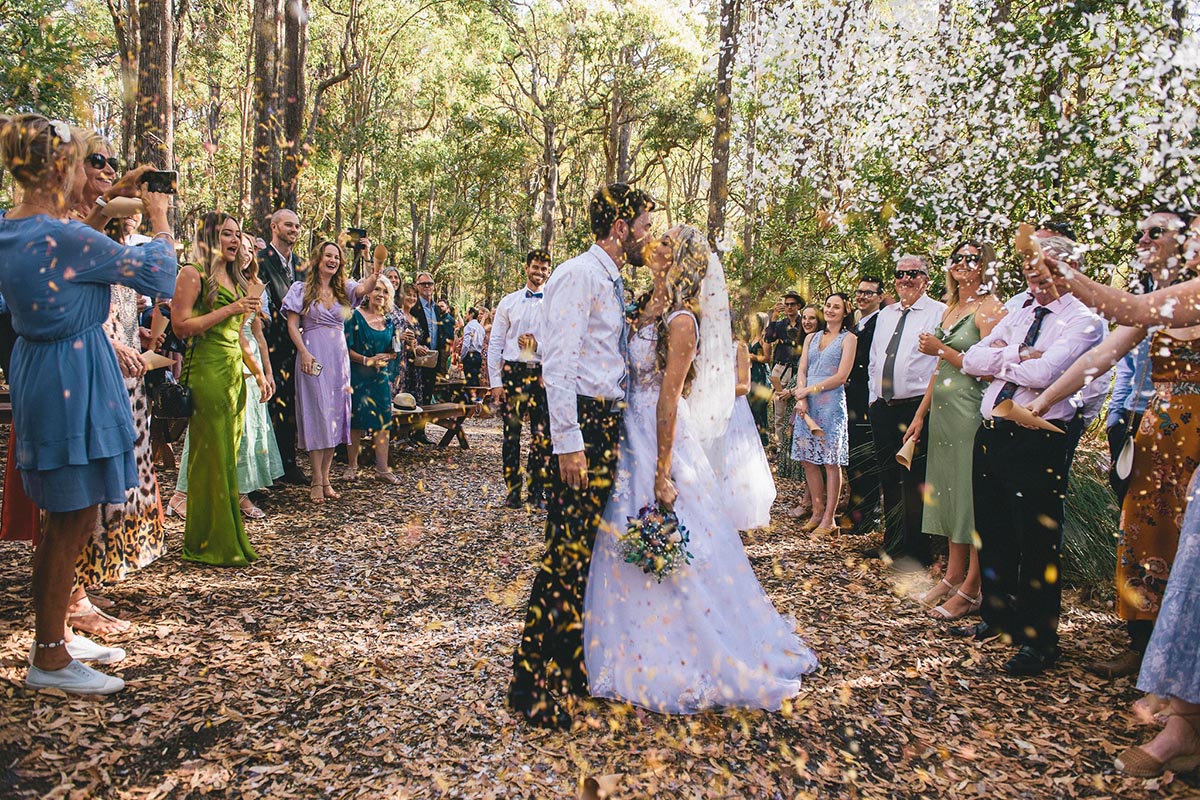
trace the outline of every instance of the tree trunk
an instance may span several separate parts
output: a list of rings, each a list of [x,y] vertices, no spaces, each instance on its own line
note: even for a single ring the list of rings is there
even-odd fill
[[[108,0],[108,6],[113,23],[118,49],[122,120],[121,148],[120,154],[125,163],[132,166],[136,162],[135,142],[138,84],[138,54],[140,47],[139,9],[136,0],[128,0],[124,4],[119,0]]]
[[[543,122],[543,156],[544,190],[542,212],[542,231],[541,248],[550,250],[555,237],[555,216],[559,183],[559,171],[558,156],[555,148],[556,124],[548,119]]]
[[[723,236],[725,223],[725,209],[729,188],[728,179],[731,130],[731,89],[741,9],[741,0],[721,0],[720,43],[715,104],[715,118],[707,227],[709,243],[715,248],[718,240]]]
[[[346,173],[347,155],[346,151],[342,151],[339,158],[335,184],[335,204],[334,227],[334,231],[342,231],[342,226],[343,213],[342,211],[344,182]]]
[[[755,259],[759,218],[758,210],[757,161],[757,110],[753,107],[747,116],[746,145],[746,162],[744,227],[742,247],[744,255],[745,273],[747,277],[753,276],[755,272]],[[757,7],[753,1],[747,5],[748,39],[748,48],[750,56],[749,81],[750,96],[757,101],[759,85],[758,60],[758,16]]]
[[[278,92],[278,74],[280,39],[281,0],[254,0],[254,92],[255,122],[251,166],[251,212],[256,223],[260,223],[275,211],[276,188],[279,184],[281,125]]]
[[[279,206],[296,209],[299,173],[303,157],[302,149],[305,137],[304,126],[304,110],[306,99],[305,71],[307,35],[309,12],[306,0],[288,0],[284,20],[282,79],[282,92],[284,112],[284,138],[286,143],[281,166],[281,184],[278,199]]]
[[[172,169],[174,165],[173,152],[174,138],[172,44],[172,7],[169,0],[139,0],[140,39],[138,66],[137,118],[135,142],[138,163],[152,165],[157,169]]]

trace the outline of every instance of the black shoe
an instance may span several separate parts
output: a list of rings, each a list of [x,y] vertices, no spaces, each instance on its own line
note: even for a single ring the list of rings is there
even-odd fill
[[[1001,666],[1006,673],[1022,676],[1034,676],[1039,675],[1056,663],[1060,654],[1058,648],[1054,648],[1050,653],[1044,653],[1029,645],[1023,645],[1018,652]]]
[[[279,480],[283,483],[294,485],[302,485],[307,486],[310,482],[308,477],[297,467],[293,467],[285,471],[285,474]]]
[[[434,443],[428,439],[424,432],[418,433],[413,433],[409,438],[410,443],[419,446],[432,446]]]
[[[980,622],[974,625],[956,626],[952,626],[947,629],[951,635],[961,638],[970,638],[976,641],[983,641],[997,635],[990,627],[987,622]]]
[[[507,495],[504,505],[510,509],[520,509],[524,507],[521,500],[519,491],[517,492],[512,492]]]
[[[570,716],[547,691],[536,689],[519,689],[514,686],[509,689],[507,703],[510,709],[521,717],[529,724],[535,727],[559,730],[570,730],[572,722]]]

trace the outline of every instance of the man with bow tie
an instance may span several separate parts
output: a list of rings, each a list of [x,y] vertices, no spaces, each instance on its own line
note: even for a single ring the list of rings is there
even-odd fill
[[[487,356],[489,384],[493,402],[502,409],[503,431],[502,458],[504,479],[507,491],[506,504],[509,508],[521,508],[521,494],[520,441],[523,416],[528,412],[531,437],[526,472],[529,482],[528,505],[544,509],[551,448],[548,407],[542,378],[537,326],[543,295],[542,289],[551,271],[551,256],[546,250],[536,249],[526,255],[527,286],[505,296],[495,310]]]

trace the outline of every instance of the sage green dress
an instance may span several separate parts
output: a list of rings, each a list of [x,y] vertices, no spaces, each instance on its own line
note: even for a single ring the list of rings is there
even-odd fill
[[[922,528],[925,533],[947,537],[954,544],[972,544],[975,540],[975,523],[972,490],[972,467],[975,436],[982,420],[980,406],[987,383],[964,374],[947,361],[941,360],[934,384],[928,422],[929,434],[924,507]],[[945,331],[939,325],[935,334],[940,340],[962,353],[981,340],[981,335],[975,320],[975,312],[971,312]]]
[[[238,459],[240,441],[243,434],[247,395],[239,337],[242,315],[234,315],[216,325],[195,339],[191,353],[185,356],[185,369],[193,400],[193,413],[189,425],[191,447],[188,454],[188,504],[182,557],[186,560],[221,566],[245,566],[258,558],[246,535],[239,506]],[[236,301],[235,294],[221,286],[212,309],[205,304],[206,287],[202,281],[198,312],[202,314]]]

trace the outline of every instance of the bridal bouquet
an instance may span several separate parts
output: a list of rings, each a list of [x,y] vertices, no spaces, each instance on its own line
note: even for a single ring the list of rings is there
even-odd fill
[[[687,550],[689,535],[686,527],[680,523],[677,515],[657,501],[643,507],[636,517],[629,517],[625,534],[619,538],[619,551],[625,562],[639,566],[645,574],[654,575],[660,583],[664,577],[691,560],[692,556]]]

